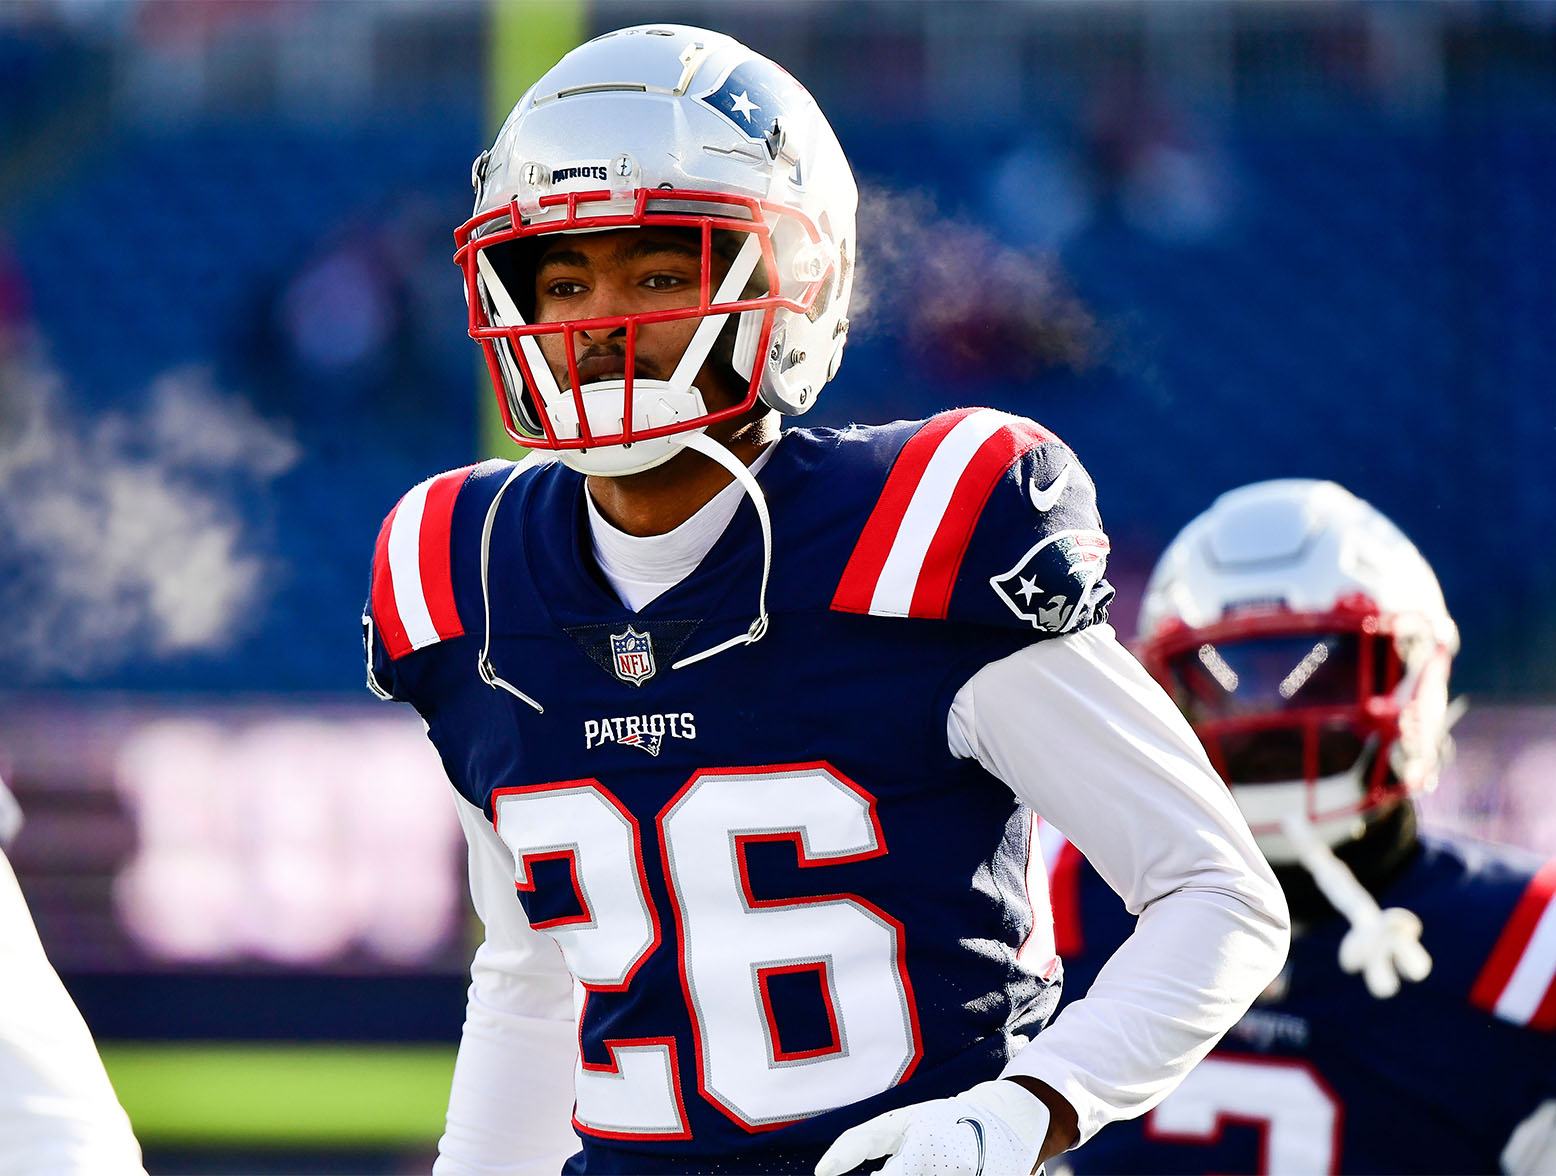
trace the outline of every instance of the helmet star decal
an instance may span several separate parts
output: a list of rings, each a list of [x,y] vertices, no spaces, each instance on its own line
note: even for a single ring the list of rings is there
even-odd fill
[[[814,101],[801,85],[773,62],[763,60],[748,60],[731,71],[717,88],[701,99],[752,138],[764,138],[775,120]]]
[[[750,101],[746,90],[731,98],[731,108],[734,112],[742,114],[748,123],[752,121],[752,112],[760,109],[759,105]]]

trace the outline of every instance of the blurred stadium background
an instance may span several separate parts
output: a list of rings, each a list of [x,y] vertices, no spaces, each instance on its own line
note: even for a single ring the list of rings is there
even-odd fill
[[[357,620],[377,524],[407,486],[498,448],[450,254],[452,227],[467,215],[469,162],[538,69],[592,31],[657,19],[721,27],[795,70],[829,113],[865,187],[859,314],[847,365],[811,419],[827,423],[921,415],[961,402],[1035,415],[1071,443],[1094,473],[1115,545],[1116,621],[1128,636],[1145,574],[1168,536],[1224,488],[1279,474],[1337,478],[1397,520],[1437,568],[1465,639],[1455,683],[1473,699],[1451,775],[1426,808],[1432,822],[1556,852],[1556,388],[1556,4],[1543,3],[703,2],[354,3],[299,0],[0,0],[0,768],[29,815],[12,855],[49,950],[95,1031],[155,1173],[425,1172],[440,1126],[471,941],[458,829],[418,722],[366,697]]]

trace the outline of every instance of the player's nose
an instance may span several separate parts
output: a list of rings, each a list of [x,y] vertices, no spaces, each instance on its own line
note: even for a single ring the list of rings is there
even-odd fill
[[[621,340],[625,338],[626,330],[625,325],[615,324],[607,324],[577,331],[575,336],[583,348],[602,345],[613,340]]]

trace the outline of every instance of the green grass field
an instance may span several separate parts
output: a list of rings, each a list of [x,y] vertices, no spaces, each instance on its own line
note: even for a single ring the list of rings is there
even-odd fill
[[[455,1054],[451,1046],[263,1045],[219,1043],[198,1044],[102,1043],[101,1055],[113,1083],[143,1145],[182,1145],[212,1143],[285,1146],[416,1145],[432,1147],[441,1133]]]

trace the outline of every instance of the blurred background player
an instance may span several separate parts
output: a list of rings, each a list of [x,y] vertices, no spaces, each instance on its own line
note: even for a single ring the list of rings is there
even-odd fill
[[[109,1081],[87,1027],[46,956],[7,857],[0,851],[0,1176],[144,1176],[139,1146]],[[22,813],[4,783],[0,780],[0,850],[12,840],[21,825]]]
[[[717,31],[648,24],[595,37],[566,55],[527,92],[475,167],[476,211],[455,233],[471,314],[511,436],[556,460],[490,461],[430,478],[406,494],[381,528],[366,626],[369,686],[418,709],[449,771],[471,852],[472,894],[485,922],[438,1168],[450,1176],[504,1171],[844,1173],[877,1156],[902,1176],[1018,1176],[1171,1088],[1273,977],[1286,950],[1285,904],[1244,823],[1176,711],[1106,625],[1108,548],[1091,481],[1071,449],[1031,420],[980,408],[878,426],[778,431],[778,416],[809,411],[842,362],[857,251],[853,172],[813,97],[773,62]],[[1035,809],[1085,845],[1141,922],[1064,1024],[1044,1028],[1057,995],[1044,909],[1023,890]]]
[[[1247,1015],[1167,1099],[1141,1120],[1113,1125],[1068,1159],[1077,1173],[1548,1172],[1556,1169],[1556,986],[1556,917],[1548,913],[1556,867],[1512,848],[1418,834],[1413,796],[1435,786],[1457,707],[1448,702],[1448,673],[1459,639],[1430,566],[1385,516],[1333,482],[1279,479],[1229,491],[1183,529],[1161,557],[1147,586],[1139,626],[1142,660],[1187,715],[1271,862],[1291,904],[1295,936],[1287,966]],[[1073,847],[1052,836],[1047,845],[1066,1000],[1080,998],[1132,921]]]

